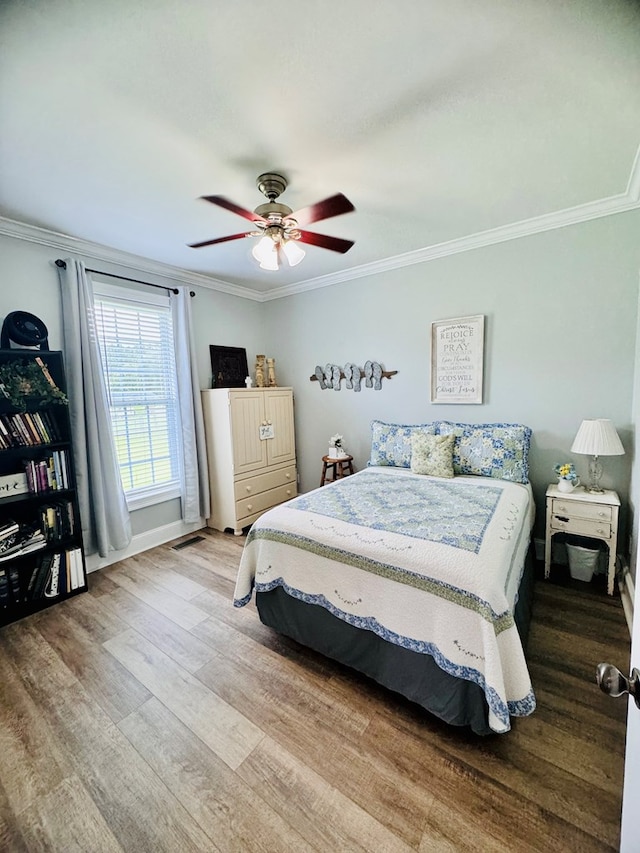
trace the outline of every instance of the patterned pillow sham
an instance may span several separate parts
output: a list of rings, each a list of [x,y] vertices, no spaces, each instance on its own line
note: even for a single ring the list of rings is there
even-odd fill
[[[413,425],[392,424],[373,419],[371,423],[372,434],[371,453],[368,465],[410,468],[412,452],[411,438],[414,433],[421,433],[435,435],[436,429],[433,423]]]
[[[453,468],[455,474],[469,474],[490,477],[520,483],[528,483],[529,472],[528,457],[532,430],[525,425],[504,423],[468,424],[442,421],[437,423],[437,432],[441,435],[453,434],[455,438],[453,453]]]
[[[444,478],[454,478],[453,461],[453,448],[455,439],[455,435],[432,435],[424,433],[414,433],[411,440],[412,446],[411,469],[413,473]]]

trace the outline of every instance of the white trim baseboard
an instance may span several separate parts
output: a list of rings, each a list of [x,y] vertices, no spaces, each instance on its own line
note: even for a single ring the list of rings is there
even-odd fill
[[[202,518],[199,522],[188,523],[177,521],[134,536],[130,544],[126,549],[112,552],[106,557],[101,557],[97,554],[86,555],[87,572],[91,573],[122,560],[186,535],[207,526]]]

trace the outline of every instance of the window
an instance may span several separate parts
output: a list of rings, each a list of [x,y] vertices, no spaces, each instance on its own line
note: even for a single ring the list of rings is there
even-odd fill
[[[128,290],[94,281],[95,307],[95,321],[106,381],[114,437],[123,486],[129,507],[133,509],[179,496],[181,476],[178,449],[179,412],[171,309],[168,297]]]

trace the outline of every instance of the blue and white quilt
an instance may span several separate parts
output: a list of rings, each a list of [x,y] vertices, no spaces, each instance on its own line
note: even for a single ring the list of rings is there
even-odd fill
[[[489,726],[498,733],[510,730],[510,716],[525,716],[535,709],[535,701],[520,639],[512,616],[529,542],[532,504],[530,487],[496,479],[462,476],[448,480],[413,474],[407,469],[372,467],[299,497],[268,511],[253,524],[243,551],[233,603],[239,607],[249,602],[253,591],[268,591],[280,585],[291,596],[323,607],[345,622],[370,631],[390,642],[432,657],[444,671],[482,686],[489,706]]]

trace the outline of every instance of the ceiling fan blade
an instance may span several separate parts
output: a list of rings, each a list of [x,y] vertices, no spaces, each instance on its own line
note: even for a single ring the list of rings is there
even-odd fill
[[[355,210],[353,205],[343,194],[339,193],[317,203],[301,209],[291,214],[291,218],[295,219],[298,225],[306,225]]]
[[[354,241],[339,238],[302,230],[300,238],[300,242],[318,246],[329,250],[341,253],[345,253],[354,245]]]
[[[211,196],[201,196],[200,198],[230,211],[251,221],[258,222],[265,222],[264,218],[246,209],[241,207],[223,196],[213,195]]]
[[[251,236],[253,236],[254,232],[244,232],[228,236],[200,242],[193,244],[186,244],[191,248],[200,248],[208,246]]]

